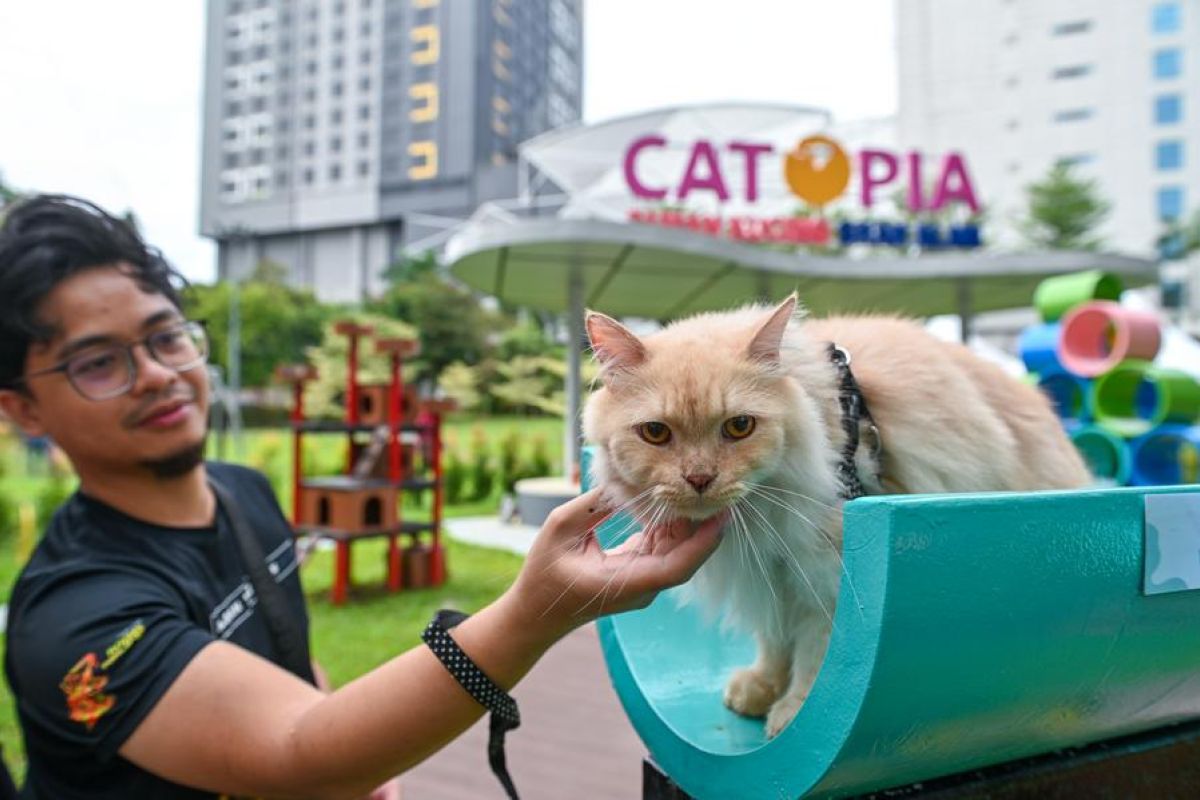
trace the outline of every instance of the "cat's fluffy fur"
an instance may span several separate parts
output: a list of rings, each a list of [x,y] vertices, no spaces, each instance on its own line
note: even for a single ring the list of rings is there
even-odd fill
[[[725,606],[733,622],[754,631],[760,647],[756,664],[731,676],[725,703],[741,714],[766,717],[767,734],[772,736],[789,723],[807,695],[826,650],[841,573],[841,516],[837,467],[843,442],[836,372],[826,348],[833,341],[850,353],[853,372],[883,439],[880,479],[866,437],[858,452],[859,473],[868,494],[1051,489],[1085,486],[1091,478],[1043,395],[957,344],[940,342],[910,320],[871,316],[802,320],[794,296],[776,308],[758,307],[694,316],[641,339],[607,316],[589,313],[587,328],[605,383],[588,401],[584,418],[585,436],[599,448],[593,476],[617,504],[632,502],[630,510],[644,521],[667,515],[702,519],[730,506],[736,508],[721,546],[695,577],[695,592],[711,606]],[[722,422],[736,416],[754,416],[755,430],[737,441],[722,433]],[[671,440],[658,446],[643,440],[638,425],[656,421],[670,427]],[[712,476],[712,482],[700,493],[687,480],[688,476]]]

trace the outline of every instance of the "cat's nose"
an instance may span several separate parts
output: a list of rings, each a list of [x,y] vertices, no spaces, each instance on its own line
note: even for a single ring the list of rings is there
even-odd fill
[[[715,477],[714,475],[697,473],[685,476],[685,480],[701,495],[713,481]]]

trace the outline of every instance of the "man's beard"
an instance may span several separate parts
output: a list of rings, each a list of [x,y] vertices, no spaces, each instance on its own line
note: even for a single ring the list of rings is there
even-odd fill
[[[156,479],[165,480],[181,477],[189,473],[203,462],[205,450],[205,438],[200,441],[161,458],[144,460],[140,462],[141,466],[149,471]]]

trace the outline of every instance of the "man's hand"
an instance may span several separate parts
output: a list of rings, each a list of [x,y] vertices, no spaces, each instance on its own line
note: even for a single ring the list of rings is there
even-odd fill
[[[513,590],[527,614],[559,635],[600,615],[646,607],[661,590],[686,582],[717,547],[726,515],[720,514],[702,522],[679,519],[663,522],[631,536],[617,548],[604,551],[594,531],[612,512],[605,506],[600,490],[592,490],[553,510],[535,541]]]

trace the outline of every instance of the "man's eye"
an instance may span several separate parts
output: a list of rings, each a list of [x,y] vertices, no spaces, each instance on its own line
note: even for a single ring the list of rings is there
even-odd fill
[[[71,362],[70,368],[73,373],[79,376],[86,376],[111,370],[116,362],[116,356],[111,352],[86,356]]]
[[[157,351],[169,352],[180,348],[183,344],[184,336],[182,330],[171,330],[155,334],[151,339],[151,345]]]

